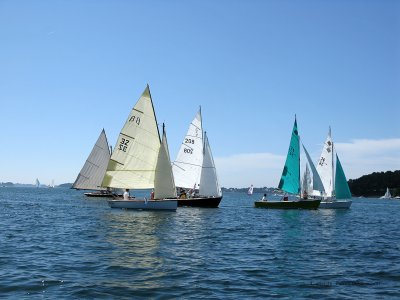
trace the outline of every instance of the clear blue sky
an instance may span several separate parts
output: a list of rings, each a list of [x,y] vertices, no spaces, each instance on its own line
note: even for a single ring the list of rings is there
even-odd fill
[[[277,186],[287,151],[295,113],[300,134],[312,157],[317,160],[330,125],[347,178],[355,178],[374,171],[400,170],[400,2],[383,0],[307,1],[228,0],[176,1],[73,1],[34,1],[0,0],[0,180],[33,184],[37,176],[45,184],[54,179],[56,184],[74,181],[103,126],[112,146],[131,109],[148,82],[151,90],[158,120],[166,123],[171,158],[175,157],[190,122],[201,104],[204,126],[208,135],[222,186]]]

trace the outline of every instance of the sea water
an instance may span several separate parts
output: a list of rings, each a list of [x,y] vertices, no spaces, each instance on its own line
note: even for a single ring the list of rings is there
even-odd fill
[[[105,199],[86,198],[81,191],[58,188],[4,188],[0,189],[0,298],[13,299],[72,299],[76,298],[117,299],[272,299],[398,299],[400,295],[400,200],[354,199],[350,210],[273,210],[253,208],[253,204],[262,194],[225,193],[219,209],[180,208],[175,212],[133,211],[109,208]]]

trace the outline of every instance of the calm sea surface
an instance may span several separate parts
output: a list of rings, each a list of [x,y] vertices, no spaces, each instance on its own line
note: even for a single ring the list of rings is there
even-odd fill
[[[86,198],[81,191],[57,188],[4,188],[0,189],[0,298],[25,299],[72,299],[76,298],[135,299],[264,299],[268,298],[287,299],[400,299],[400,200],[354,199],[351,210],[292,210],[288,211],[259,209],[253,208],[253,202],[262,195],[249,196],[239,193],[225,193],[219,209],[180,208],[175,212],[152,212],[111,209],[104,200]]]

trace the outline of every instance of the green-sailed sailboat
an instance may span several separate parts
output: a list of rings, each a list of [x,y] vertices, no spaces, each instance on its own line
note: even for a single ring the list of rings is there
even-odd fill
[[[284,192],[300,196],[300,140],[297,127],[297,121],[295,117],[295,120],[292,132],[290,144],[285,164],[279,184],[278,188],[284,191]],[[309,199],[290,200],[286,197],[284,197],[283,201],[277,201],[263,200],[255,202],[255,207],[259,208],[282,209],[317,209],[321,200]]]

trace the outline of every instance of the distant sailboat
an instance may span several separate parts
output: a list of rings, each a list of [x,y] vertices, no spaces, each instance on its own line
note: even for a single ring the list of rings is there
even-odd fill
[[[40,183],[37,177],[36,182],[36,187],[39,188],[40,187]]]
[[[251,185],[248,190],[247,194],[250,195],[254,194],[253,193],[253,185]]]
[[[269,200],[267,201],[263,200],[255,202],[255,207],[259,208],[282,209],[317,209],[321,200],[317,199],[311,199],[289,200],[286,192],[300,197],[301,188],[300,183],[300,138],[298,133],[296,117],[293,128],[288,152],[281,178],[278,187],[285,192],[284,201],[273,201]]]
[[[83,193],[87,196],[92,197],[113,197],[113,193],[100,186],[104,177],[111,155],[109,146],[105,132],[104,128],[100,134],[93,148],[81,170],[72,186],[73,189],[82,190],[92,190],[98,192],[93,192]]]
[[[323,197],[319,208],[350,208],[352,203],[350,190],[341,164],[337,154],[335,156],[335,151],[331,136],[331,129],[329,128],[328,136],[326,140],[316,169],[322,180],[324,191],[320,191]]]
[[[54,188],[55,187],[54,180],[54,178],[51,183],[51,184],[48,185],[48,188]]]
[[[379,198],[383,199],[388,199],[392,198],[392,196],[388,187],[387,188],[387,189],[384,195]]]
[[[178,153],[177,159],[173,163],[172,167],[176,186],[181,189],[181,194],[178,200],[178,206],[184,206],[207,207],[218,207],[222,197],[222,193],[218,181],[215,165],[206,132],[203,133],[202,125],[201,108],[191,123]]]
[[[130,189],[150,189],[154,188],[154,199],[137,199],[121,200],[117,199],[108,201],[111,208],[123,208],[147,210],[176,210],[177,206],[176,192],[165,131],[163,125],[163,135],[161,141],[149,87],[148,85],[131,111],[125,124],[121,130],[116,146],[113,151],[102,184],[103,187]]]

